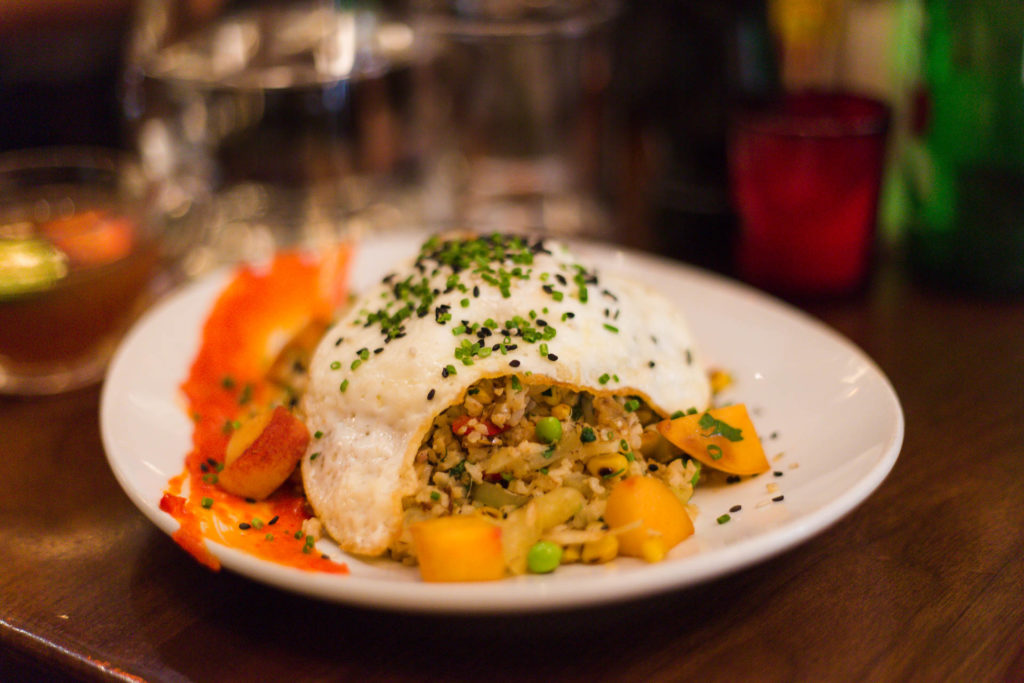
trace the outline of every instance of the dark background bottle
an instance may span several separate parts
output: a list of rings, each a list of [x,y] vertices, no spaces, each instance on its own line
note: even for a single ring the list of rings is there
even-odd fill
[[[767,99],[778,91],[780,81],[775,47],[769,23],[767,0],[679,0],[658,3],[636,2],[624,6],[616,58],[616,88],[622,98],[620,105],[631,138],[626,171],[629,175],[617,185],[640,198],[619,217],[628,238],[669,256],[721,271],[731,272],[736,220],[729,191],[727,143],[731,115],[739,109]]]

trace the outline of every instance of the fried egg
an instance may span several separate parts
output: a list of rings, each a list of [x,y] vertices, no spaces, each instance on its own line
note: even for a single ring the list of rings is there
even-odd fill
[[[600,273],[578,259],[563,245],[551,240],[497,235],[447,239],[433,236],[416,255],[361,295],[319,343],[310,365],[310,385],[301,405],[314,438],[300,466],[306,495],[323,528],[345,551],[370,556],[382,554],[403,529],[402,498],[416,492],[413,460],[435,417],[448,407],[463,402],[467,389],[482,378],[516,374],[524,383],[545,382],[599,395],[636,395],[664,417],[678,410],[706,408],[711,394],[706,371],[684,315],[675,304],[659,292],[611,273]]]

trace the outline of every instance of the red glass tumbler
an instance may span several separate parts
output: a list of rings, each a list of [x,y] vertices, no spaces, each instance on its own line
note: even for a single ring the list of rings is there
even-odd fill
[[[871,259],[889,119],[889,108],[882,102],[855,94],[824,92],[790,94],[771,107],[740,115],[734,123],[730,147],[730,170],[733,195],[740,218],[737,265],[740,276],[752,284],[783,295],[816,296],[850,293],[864,284]]]

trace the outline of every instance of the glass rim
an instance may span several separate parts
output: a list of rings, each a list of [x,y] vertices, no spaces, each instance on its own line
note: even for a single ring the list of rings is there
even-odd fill
[[[732,115],[732,124],[734,131],[777,137],[815,139],[833,139],[884,135],[888,131],[891,115],[890,107],[882,100],[865,94],[842,91],[826,91],[811,90],[793,93],[787,93],[780,98],[760,107],[747,108]],[[808,106],[817,108],[813,110],[799,108]],[[822,106],[831,107],[826,110]]]
[[[50,169],[63,169],[68,170],[77,168],[93,170],[109,171],[115,173],[138,167],[138,159],[129,151],[113,147],[80,145],[78,146],[48,146],[17,149],[0,152],[0,174],[11,175],[21,171],[40,171]]]
[[[429,38],[446,37],[452,39],[483,38],[500,39],[533,39],[568,38],[584,36],[592,32],[598,27],[610,22],[619,12],[618,0],[595,0],[593,4],[572,14],[547,19],[535,17],[510,18],[450,15],[439,10],[425,11],[415,19],[415,24]]]

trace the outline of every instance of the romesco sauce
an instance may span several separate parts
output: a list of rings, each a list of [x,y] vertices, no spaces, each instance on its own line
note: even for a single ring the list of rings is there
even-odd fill
[[[200,347],[182,388],[194,426],[191,452],[186,456],[184,472],[170,480],[159,506],[181,524],[172,538],[204,565],[217,570],[221,565],[205,544],[209,540],[282,565],[327,573],[348,573],[347,566],[320,555],[302,531],[302,523],[311,516],[295,475],[264,501],[247,500],[223,491],[217,484],[217,473],[222,469],[227,443],[238,420],[281,397],[281,392],[265,377],[281,346],[316,320],[326,324],[346,294],[349,247],[341,246],[315,256],[291,251],[278,253],[267,267],[240,267],[215,302],[203,326]]]

